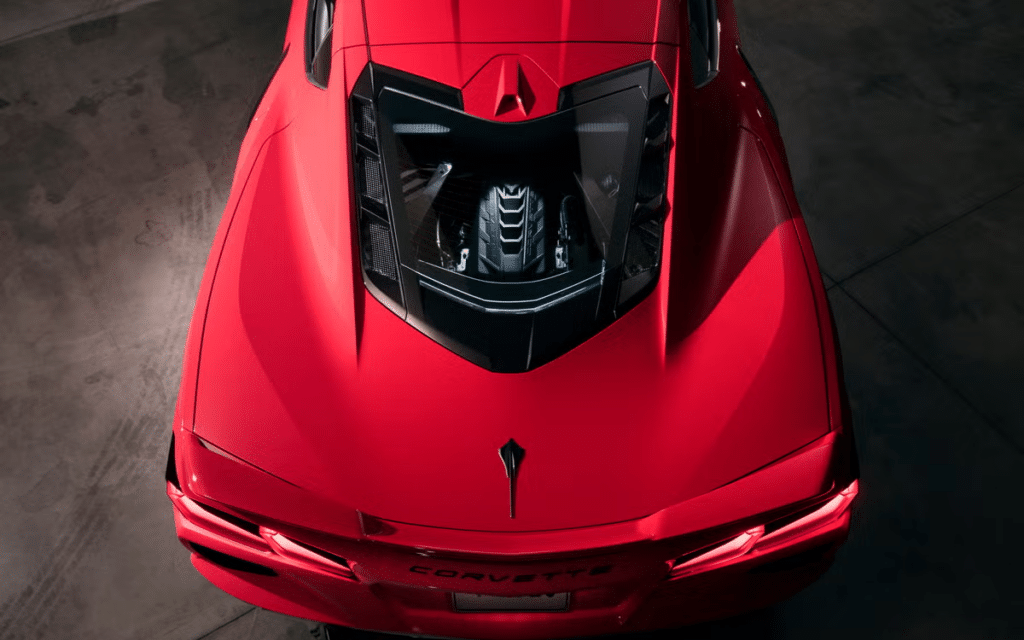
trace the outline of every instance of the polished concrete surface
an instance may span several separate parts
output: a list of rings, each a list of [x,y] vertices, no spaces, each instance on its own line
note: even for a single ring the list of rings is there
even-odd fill
[[[825,276],[841,336],[863,475],[851,539],[826,577],[785,604],[740,618],[646,638],[1022,638],[1023,563],[1014,544],[1024,528],[1019,486],[1024,480],[1024,124],[1024,3],[1007,0],[737,0],[747,51],[778,111],[801,204]],[[56,30],[63,20],[117,4],[87,1],[44,16],[39,3],[13,2],[0,8],[4,29],[16,18],[44,33],[0,45],[0,514],[0,639],[151,640],[300,640],[324,634],[316,625],[253,608],[220,592],[195,573],[175,536],[161,475],[185,334],[202,268],[224,202],[248,112],[279,53],[288,6],[284,0],[165,0]]]

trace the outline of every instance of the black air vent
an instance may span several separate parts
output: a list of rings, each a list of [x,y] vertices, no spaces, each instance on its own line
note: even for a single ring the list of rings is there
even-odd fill
[[[335,5],[335,0],[312,0],[307,11],[307,22],[306,45],[305,49],[307,76],[310,82],[320,88],[326,89],[330,75],[332,47],[332,29]]]
[[[240,571],[257,575],[272,576],[277,576],[276,572],[268,567],[237,558],[193,542],[189,542],[188,546],[197,554],[210,562],[226,569]]]
[[[172,484],[176,489],[181,490],[181,488],[177,472],[176,466],[174,446],[174,436],[172,434],[165,473],[166,480]]]

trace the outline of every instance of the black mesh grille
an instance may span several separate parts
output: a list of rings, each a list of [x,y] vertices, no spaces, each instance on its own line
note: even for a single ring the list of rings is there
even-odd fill
[[[368,280],[385,295],[398,303],[402,302],[401,289],[398,280],[398,273],[390,230],[388,226],[379,221],[377,217],[363,210],[360,223],[360,232],[362,251],[362,261]]]
[[[377,202],[383,202],[383,185],[381,177],[380,162],[373,158],[367,157],[363,159],[364,191],[365,195]]]
[[[368,265],[369,269],[391,280],[397,280],[397,275],[391,243],[389,231],[385,226],[371,221],[367,223],[366,227],[369,238],[369,256]]]
[[[651,220],[635,226],[631,229],[627,249],[625,272],[624,276],[628,278],[655,268],[659,262],[662,236],[661,231],[661,222]]]
[[[358,121],[359,132],[363,135],[369,138],[375,138],[377,134],[376,129],[376,120],[372,105],[359,102],[357,108],[359,112]]]

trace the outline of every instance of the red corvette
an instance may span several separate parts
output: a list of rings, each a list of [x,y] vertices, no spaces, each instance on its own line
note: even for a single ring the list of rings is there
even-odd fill
[[[774,114],[741,52],[732,0],[362,0],[294,2],[283,55],[242,144],[231,195],[205,271],[187,342],[167,476],[178,535],[201,573],[226,592],[267,609],[337,625],[405,634],[468,638],[552,638],[674,627],[763,607],[805,588],[826,569],[848,532],[858,473],[834,327],[819,272],[796,201]]]

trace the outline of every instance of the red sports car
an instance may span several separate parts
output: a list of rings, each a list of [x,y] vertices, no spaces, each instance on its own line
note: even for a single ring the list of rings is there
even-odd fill
[[[310,0],[295,0],[282,57],[242,144],[231,196],[213,246],[189,332],[166,477],[178,535],[201,573],[226,592],[266,609],[336,625],[406,634],[467,638],[553,638],[674,627],[767,606],[807,586],[824,571],[847,535],[858,474],[834,324],[793,188],[774,114],[741,52],[732,0]]]

